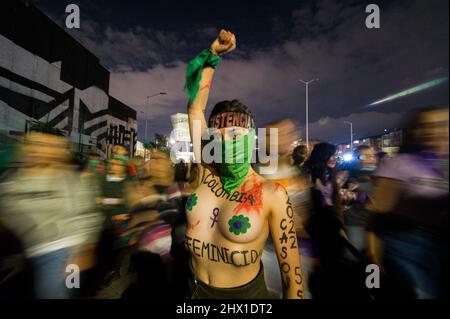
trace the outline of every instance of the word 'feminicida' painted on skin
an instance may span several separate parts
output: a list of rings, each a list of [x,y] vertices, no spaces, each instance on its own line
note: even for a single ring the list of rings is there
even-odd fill
[[[262,254],[262,251],[259,252],[255,250],[231,250],[227,248],[217,246],[213,244],[202,241],[198,239],[187,236],[185,236],[185,240],[186,246],[195,256],[207,259],[214,262],[230,264],[239,267],[257,263]]]

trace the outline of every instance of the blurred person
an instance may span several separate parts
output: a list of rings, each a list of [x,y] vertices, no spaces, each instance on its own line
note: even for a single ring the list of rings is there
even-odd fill
[[[136,181],[128,182],[125,187],[125,191],[127,203],[131,211],[139,211],[139,214],[132,214],[133,219],[131,223],[133,225],[140,222],[140,218],[148,218],[141,212],[153,210],[158,212],[160,219],[161,217],[159,210],[161,209],[164,211],[165,207],[172,207],[172,204],[165,204],[173,197],[176,201],[176,196],[170,191],[170,187],[174,184],[174,169],[168,155],[162,151],[157,149],[151,151],[151,159],[143,164],[140,178]]]
[[[113,149],[112,158],[121,160],[125,162],[126,162],[128,180],[132,179],[136,179],[138,176],[138,166],[139,164],[143,164],[141,160],[134,158],[130,157],[128,150],[124,145],[118,144],[113,147]]]
[[[302,148],[297,147],[297,154],[293,150],[292,144],[298,140],[298,131],[293,121],[289,119],[279,120],[265,125],[266,133],[266,152],[270,154],[275,148],[278,152],[278,166],[275,172],[271,174],[262,174],[262,168],[268,165],[254,165],[259,174],[267,180],[280,185],[285,188],[289,197],[294,213],[294,220],[295,228],[299,244],[299,253],[301,252],[302,271],[304,278],[305,297],[309,299],[310,295],[307,287],[308,279],[308,275],[311,261],[309,259],[311,256],[307,253],[311,250],[309,246],[309,237],[307,233],[304,229],[304,225],[308,215],[310,200],[309,181],[307,175],[302,173],[301,166],[307,155],[306,146],[303,146],[303,154],[299,152]],[[265,246],[262,260],[265,267],[265,279],[269,290],[280,296],[282,295],[282,286],[276,253],[272,241],[269,239]],[[277,129],[278,137],[275,143],[271,144],[270,137],[270,129]]]
[[[298,139],[298,132],[294,123],[288,119],[274,122],[265,125],[266,132],[266,136],[265,140],[266,144],[266,152],[271,154],[271,149],[278,149],[278,166],[275,172],[271,174],[263,174],[261,168],[268,165],[261,164],[255,165],[256,170],[266,179],[279,184],[285,188],[292,203],[292,196],[297,194],[308,188],[305,184],[303,180],[299,178],[300,171],[293,161],[293,142]],[[305,212],[295,208],[299,203],[293,202],[295,226],[298,233],[301,230],[303,223],[300,214]],[[277,129],[278,138],[275,144],[271,146],[270,137],[270,129]]]
[[[177,204],[179,213],[179,217],[176,224],[182,228],[178,229],[179,230],[174,229],[173,237],[177,244],[182,244],[184,240],[185,229],[186,223],[186,214],[184,209],[186,202],[187,198],[190,194],[188,187],[188,167],[187,163],[181,161],[174,165],[174,183],[168,188],[167,193],[167,199],[172,202]]]
[[[372,198],[367,207],[374,214],[369,237],[369,251],[372,258],[385,272],[387,276],[398,283],[398,288],[406,294],[413,290],[415,298],[436,298],[448,296],[448,177],[448,140],[449,136],[448,125],[449,116],[448,108],[435,106],[421,109],[413,114],[407,126],[402,147],[396,157],[384,160],[374,175],[376,179]],[[393,294],[393,297],[406,297],[409,295]]]
[[[377,153],[378,161],[380,162],[384,159],[389,157],[387,152],[381,151]]]
[[[74,198],[77,204],[77,208],[81,210],[85,214],[81,214],[74,221],[78,231],[82,234],[83,238],[82,243],[71,250],[69,263],[78,265],[80,270],[80,289],[72,289],[71,296],[75,298],[81,298],[93,296],[96,288],[96,280],[97,250],[102,228],[105,218],[99,205],[99,201],[101,194],[101,178],[104,173],[104,166],[100,156],[96,153],[91,153],[85,163],[83,170],[79,176],[78,191],[74,193]]]
[[[169,286],[171,262],[172,230],[180,214],[180,206],[177,195],[170,191],[170,186],[174,184],[174,170],[171,162],[167,154],[160,150],[154,149],[151,153],[151,159],[144,164],[139,178],[125,183],[125,196],[131,217],[126,233],[133,233],[133,237],[136,238],[136,246],[131,255],[130,271],[136,272],[137,278],[125,291],[121,297],[126,299],[135,298],[148,298],[155,295],[150,291],[154,290],[154,285],[158,283],[160,291],[167,291]],[[182,178],[179,173],[177,178]],[[146,267],[147,273],[143,272]]]
[[[309,242],[309,236],[305,229],[305,225],[310,216],[312,202],[311,201],[311,177],[305,164],[308,158],[308,150],[306,145],[297,145],[292,152],[292,164],[296,169],[295,179],[297,187],[290,193],[290,195],[294,203],[294,208],[297,217],[296,222],[296,229],[299,236],[302,237]],[[308,250],[312,248],[308,244]]]
[[[176,183],[179,184],[183,184],[187,183],[188,179],[187,181],[188,175],[187,177],[188,171],[188,165],[182,159],[180,162],[175,164],[174,168],[175,174],[174,178]]]
[[[122,156],[128,159],[128,151],[125,146],[118,144],[119,145],[114,145],[113,150],[113,156]]]
[[[99,250],[100,272],[103,279],[103,286],[108,285],[114,280],[120,278],[127,250],[132,243],[131,234],[125,232],[131,220],[131,216],[128,211],[125,199],[125,183],[129,180],[128,169],[128,157],[122,154],[118,155],[114,155],[108,161],[105,173],[100,186],[100,195],[101,206],[105,219]]]
[[[190,163],[185,163],[181,162],[179,166],[175,165],[175,182],[179,185],[180,182],[184,185],[181,191],[179,201],[179,218],[173,226],[172,239],[171,255],[173,259],[172,286],[172,291],[176,293],[175,297],[184,298],[186,297],[188,289],[186,279],[189,275],[189,266],[190,254],[185,248],[185,240],[184,242],[187,227],[186,202],[189,197],[198,186],[197,169],[197,165]]]
[[[150,152],[150,159],[148,169],[152,177],[152,180],[155,185],[162,193],[173,183],[174,179],[174,172],[170,158],[168,154],[161,150],[157,149],[152,149]]]
[[[364,292],[364,270],[361,265],[363,261],[359,259],[355,261],[349,260],[346,255],[349,249],[354,254],[354,249],[347,240],[343,224],[343,208],[351,203],[356,198],[356,194],[350,189],[345,189],[344,186],[348,178],[348,172],[341,172],[336,170],[336,146],[326,143],[319,143],[314,147],[309,158],[305,164],[311,177],[311,184],[312,210],[306,229],[310,235],[313,243],[313,255],[319,259],[310,276],[310,289],[313,298],[335,298],[335,287],[340,287],[340,298],[364,298],[368,296]]]
[[[236,46],[236,38],[232,33],[222,30],[209,49],[204,50],[188,64],[186,75],[186,87],[189,93],[188,116],[195,156],[197,160],[199,184],[186,202],[187,227],[185,244],[191,254],[190,263],[190,275],[188,279],[188,298],[270,298],[264,279],[264,272],[261,260],[262,251],[270,232],[274,243],[282,272],[283,288],[283,298],[303,298],[302,276],[296,236],[293,224],[293,211],[286,192],[283,187],[266,181],[253,170],[250,163],[255,140],[255,127],[252,114],[248,108],[237,100],[219,102],[214,107],[207,122],[205,112],[215,67],[220,59],[219,55],[231,52]],[[208,126],[221,136],[220,143],[216,137],[211,143],[225,150],[220,158],[209,164],[201,157],[202,137],[208,131]]]
[[[310,172],[312,187],[311,191],[313,210],[311,217],[308,224],[308,231],[317,244],[318,256],[322,263],[326,263],[330,261],[335,261],[342,252],[343,247],[341,237],[342,224],[336,204],[336,192],[333,179],[334,169],[336,165],[336,146],[325,143],[319,143],[314,147],[308,160],[305,164]]]
[[[178,213],[179,211],[179,205],[176,201],[176,197],[170,197],[168,190],[170,185],[173,184],[173,168],[167,154],[158,150],[153,150],[151,160],[146,162],[143,167],[142,174],[138,181],[131,181],[126,184],[125,189],[125,195],[128,207],[132,218],[128,227],[128,232],[135,227],[138,227],[132,231],[140,230],[138,242],[139,247],[151,247],[147,244],[142,243],[150,241],[144,240],[142,236],[147,233],[146,228],[156,224],[166,224],[172,220],[174,216],[170,216],[173,209]],[[164,253],[160,253],[163,259],[167,257],[170,247],[164,244]],[[153,252],[159,253],[160,246]],[[173,199],[174,203],[168,202]],[[155,237],[151,235],[146,237]]]
[[[77,227],[76,221],[83,209],[77,201],[79,183],[75,172],[69,161],[71,156],[67,141],[63,136],[59,136],[36,132],[31,132],[25,136],[23,145],[21,145],[19,157],[22,161],[23,166],[12,172],[0,183],[0,215],[1,223],[10,230],[21,240],[25,255],[31,266],[34,280],[35,298],[67,298],[69,294],[65,284],[64,275],[71,248],[83,243],[83,235]]]
[[[372,147],[365,145],[361,145],[356,148],[355,153],[356,158],[353,167],[350,168],[349,177],[346,185],[357,193],[357,197],[345,211],[344,216],[344,220],[346,235],[355,248],[362,252],[366,249],[366,228],[369,218],[369,212],[365,209],[365,205],[368,201],[373,188],[372,174],[374,173],[377,168],[378,161],[377,154]]]
[[[136,177],[139,178],[140,178],[142,174],[142,170],[145,162],[143,157],[141,156],[137,156],[131,159],[132,164],[135,168],[136,172]]]
[[[96,153],[91,153],[86,161],[85,165],[84,170],[83,170],[86,176],[99,176],[105,172],[105,166],[103,160],[102,160],[100,155]]]
[[[308,150],[306,145],[297,145],[292,152],[292,157],[293,165],[297,166],[300,170],[302,169],[303,165],[307,159],[308,157]]]

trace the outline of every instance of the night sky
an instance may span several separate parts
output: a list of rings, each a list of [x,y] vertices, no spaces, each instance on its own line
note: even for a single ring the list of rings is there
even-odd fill
[[[282,118],[292,118],[302,129],[305,123],[305,87],[298,79],[321,78],[310,86],[310,137],[335,142],[348,141],[349,130],[344,121],[353,121],[355,138],[378,134],[385,128],[400,127],[406,112],[416,107],[434,104],[448,104],[448,81],[421,92],[373,107],[367,105],[387,96],[437,78],[448,76],[449,68],[449,9],[447,0],[345,1],[320,0],[316,1],[149,1],[139,0],[119,1],[35,0],[34,4],[59,24],[63,25],[66,4],[74,3],[79,5],[81,13],[81,28],[70,33],[96,55],[111,72],[110,94],[136,109],[140,118],[148,117],[148,135],[151,139],[155,132],[169,134],[171,126],[168,115],[186,111],[187,95],[183,92],[185,64],[198,52],[208,47],[222,27],[236,33],[238,49],[224,58],[217,69],[210,98],[209,110],[218,101],[237,98],[252,109],[257,126]],[[381,29],[367,29],[365,8],[368,3],[377,3],[381,10]],[[162,91],[168,94],[150,99],[150,105],[146,107],[146,96]],[[144,127],[142,119],[139,123],[139,132],[143,137]]]

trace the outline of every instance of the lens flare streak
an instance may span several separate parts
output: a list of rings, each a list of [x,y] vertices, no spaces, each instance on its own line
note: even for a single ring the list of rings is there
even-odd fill
[[[369,104],[369,106],[373,106],[381,104],[399,98],[418,92],[435,86],[447,81],[448,81],[448,77],[442,77],[437,79],[436,79],[416,86],[400,92],[379,100]]]

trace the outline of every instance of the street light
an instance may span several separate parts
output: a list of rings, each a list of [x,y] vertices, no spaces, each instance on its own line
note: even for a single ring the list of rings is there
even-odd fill
[[[146,140],[147,136],[147,119],[145,118],[146,127],[145,128],[145,133],[144,142]],[[145,115],[145,112],[144,111],[140,111],[141,114]]]
[[[352,152],[353,148],[353,131],[352,122],[346,121],[343,122],[350,125],[350,149]]]
[[[148,99],[159,95],[165,95],[168,93],[164,92],[160,92],[149,96],[147,96],[147,101],[148,103]]]
[[[305,81],[301,79],[298,80],[306,85],[306,144],[308,151],[309,149],[309,116],[308,97],[308,89],[309,83],[311,83],[315,81],[319,81],[319,78],[315,78],[308,81]]]
[[[153,97],[155,97],[161,95],[165,95],[168,93],[164,92],[160,92],[152,95],[147,96],[147,103],[146,105],[148,108],[149,104],[149,99]],[[145,140],[147,140],[147,117],[145,120]],[[145,115],[145,112],[141,111],[140,112],[140,113]]]

